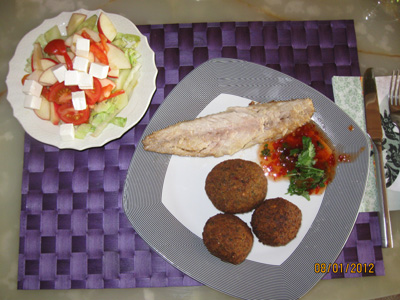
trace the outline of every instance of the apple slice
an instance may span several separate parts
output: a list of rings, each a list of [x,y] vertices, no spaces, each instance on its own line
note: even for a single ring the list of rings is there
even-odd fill
[[[98,32],[96,32],[93,30],[86,27],[84,27],[75,33],[81,35],[84,30],[90,37],[94,42],[101,42],[101,40]]]
[[[80,24],[82,24],[85,20],[87,16],[85,14],[79,13],[73,13],[70,18],[69,22],[67,26],[67,35],[69,36],[73,34],[76,30]]]
[[[84,38],[81,35],[82,30],[81,32],[81,30],[77,32],[70,36],[69,35],[65,41],[65,45],[68,47],[72,47],[70,46],[76,45],[76,42],[78,38]]]
[[[106,98],[110,96],[112,90],[114,90],[116,86],[115,82],[107,78],[103,78],[105,79],[99,79],[100,83],[102,87],[104,97],[106,97]],[[113,87],[110,89],[103,89],[108,86],[110,85]]]
[[[108,77],[113,78],[118,78],[119,76],[119,69],[109,69],[108,76]]]
[[[66,63],[65,59],[63,55],[55,55],[56,59],[60,62],[59,63],[67,64]],[[69,51],[67,52],[71,59],[72,61],[75,56],[73,52]]]
[[[109,48],[108,53],[107,51],[107,56],[110,68],[111,69],[130,69],[131,65],[129,60],[125,55],[125,54],[121,49],[116,46],[112,44],[108,44]]]
[[[56,61],[50,58],[42,58],[41,61],[41,65],[43,69],[44,70],[45,70],[56,65],[57,64],[59,64]]]
[[[79,38],[84,38],[79,34],[76,33],[72,35],[72,37],[71,41],[68,41],[69,46],[66,43],[66,46],[71,47],[70,48],[71,51],[75,56],[76,52],[76,43]]]
[[[54,84],[58,81],[54,74],[52,70],[52,67],[51,67],[47,69],[43,71],[43,72],[39,78],[39,83],[43,85],[44,86],[50,86]]]
[[[103,33],[110,43],[111,42],[114,40],[114,39],[117,33],[117,31],[114,25],[107,15],[103,13],[100,13],[100,14],[97,25],[99,33]]]
[[[41,60],[43,57],[42,49],[39,43],[34,43],[34,46],[31,58],[31,65],[32,71],[39,70],[43,70],[43,68],[41,64]]]
[[[56,111],[56,108],[54,102],[49,102],[50,106],[50,122],[51,120],[52,124],[57,125],[59,124],[60,119]]]
[[[88,28],[83,28],[90,37],[94,42],[101,42],[101,40],[98,32],[96,32]]]
[[[66,47],[71,47],[71,46],[73,42],[73,35],[70,35],[72,36],[68,36],[65,40],[65,43]]]
[[[95,60],[94,54],[91,52],[89,52],[89,54],[88,58],[90,63],[94,62]]]
[[[103,78],[105,79],[99,79],[100,82],[102,87],[107,87],[105,86],[111,85],[113,90],[116,86],[115,82],[107,78]]]
[[[76,44],[74,45],[76,45],[77,40],[81,38],[83,38],[81,34],[75,33],[72,37],[72,45]]]
[[[30,80],[39,81],[39,79],[43,72],[42,70],[34,70],[31,74],[30,73],[26,79]]]
[[[35,109],[34,111],[37,116],[41,119],[46,120],[50,120],[50,102],[42,96],[41,95],[42,102],[41,100],[41,105],[39,109]]]

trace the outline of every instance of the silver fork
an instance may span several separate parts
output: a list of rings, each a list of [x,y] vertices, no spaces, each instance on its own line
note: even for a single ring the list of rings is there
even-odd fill
[[[390,117],[395,124],[396,124],[399,129],[400,127],[400,99],[399,95],[400,91],[399,80],[399,70],[395,70],[397,71],[393,71],[391,80],[388,98],[389,98],[389,103]]]

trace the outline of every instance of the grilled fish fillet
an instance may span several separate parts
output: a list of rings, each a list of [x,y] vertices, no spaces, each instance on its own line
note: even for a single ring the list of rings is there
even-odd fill
[[[278,139],[293,131],[309,121],[314,112],[314,107],[311,99],[307,98],[287,101],[276,101],[260,104],[260,103],[243,107],[230,107],[224,112],[213,114],[188,121],[180,122],[176,124],[155,132],[145,137],[143,141],[143,145],[145,150],[154,152],[184,156],[203,157],[210,156],[219,157],[225,155],[231,155],[241,150],[266,141]]]

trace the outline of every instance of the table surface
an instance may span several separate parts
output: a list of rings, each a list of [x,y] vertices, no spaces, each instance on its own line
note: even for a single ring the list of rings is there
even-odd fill
[[[148,24],[241,21],[321,20],[346,19],[354,19],[357,38],[360,69],[362,73],[369,67],[374,67],[376,75],[390,75],[394,68],[400,69],[400,4],[390,5],[383,1],[361,0],[314,1],[298,0],[289,1],[285,4],[275,0],[162,0],[73,0],[69,1],[53,0],[40,1],[28,0],[11,0],[2,2],[0,13],[0,78],[0,153],[0,234],[0,281],[1,299],[18,299],[22,298],[37,299],[69,299],[73,298],[96,299],[109,299],[113,297],[139,299],[234,299],[229,296],[204,286],[193,287],[143,288],[128,289],[17,291],[18,248],[19,244],[19,223],[23,158],[24,131],[12,114],[12,109],[6,98],[7,92],[5,81],[8,71],[8,64],[20,39],[28,32],[40,24],[44,19],[53,17],[64,11],[71,11],[83,8],[90,10],[102,9],[108,12],[121,14],[139,25]],[[375,299],[400,294],[400,286],[398,282],[400,275],[400,211],[391,212],[395,249],[383,249],[386,276],[364,278],[321,280],[303,299]]]

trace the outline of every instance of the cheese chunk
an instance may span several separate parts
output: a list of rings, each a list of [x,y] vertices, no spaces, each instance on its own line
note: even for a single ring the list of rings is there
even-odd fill
[[[71,140],[73,140],[75,136],[75,133],[73,124],[69,123],[67,124],[61,124],[60,127],[59,132],[62,140],[66,141]]]
[[[42,100],[40,96],[39,97],[32,95],[26,95],[25,97],[24,106],[25,108],[36,109],[40,109]]]
[[[95,63],[91,63],[90,67],[89,74],[97,78],[102,79],[106,78],[109,70],[109,66],[101,63],[97,63],[93,62]]]
[[[89,60],[90,59],[78,56],[77,57],[76,55],[73,61],[73,69],[79,71],[87,73],[88,72],[89,64]]]
[[[77,110],[77,111],[86,109],[87,105],[86,106],[86,101],[85,92],[83,91],[79,91],[75,92],[72,92],[72,102],[75,110]]]
[[[79,80],[80,74],[79,76],[79,71],[73,70],[67,70],[65,73],[65,83],[63,83],[67,86],[73,85],[77,85],[79,84]]]
[[[63,64],[56,64],[52,69],[52,71],[58,82],[63,82],[65,79],[65,73],[67,70],[66,66]]]
[[[87,73],[80,72],[79,77],[79,81],[78,85],[80,89],[93,89],[93,76]]]
[[[28,95],[37,96],[35,97],[40,97],[42,90],[43,86],[38,82],[34,80],[25,80],[23,87],[23,92]]]
[[[86,58],[89,56],[90,48],[90,40],[85,38],[77,38],[76,41],[76,55],[82,57]]]

